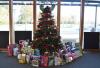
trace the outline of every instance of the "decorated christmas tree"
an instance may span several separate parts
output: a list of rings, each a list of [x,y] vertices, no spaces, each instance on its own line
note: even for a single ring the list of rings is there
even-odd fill
[[[54,20],[51,12],[51,8],[48,6],[46,6],[43,10],[41,14],[41,18],[38,19],[39,23],[37,26],[37,30],[35,32],[34,36],[33,47],[34,47],[40,50],[40,54],[42,55],[45,53],[43,52],[48,52],[50,56],[51,55],[53,54],[53,53],[58,51],[58,49],[62,47],[61,40],[60,41],[61,38],[58,31],[57,32],[57,28],[55,24],[55,20]]]

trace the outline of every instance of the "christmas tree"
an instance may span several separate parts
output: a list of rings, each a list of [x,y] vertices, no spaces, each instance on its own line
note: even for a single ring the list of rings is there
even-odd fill
[[[35,31],[33,45],[34,47],[39,49],[40,50],[40,54],[43,55],[45,51],[46,52],[47,52],[51,55],[54,53],[52,52],[57,52],[59,48],[63,47],[62,46],[60,38],[61,40],[61,38],[57,30],[57,27],[55,26],[55,22],[51,13],[51,8],[48,6],[46,6],[43,10],[41,14],[41,18],[38,19],[39,23],[37,26],[37,30]]]

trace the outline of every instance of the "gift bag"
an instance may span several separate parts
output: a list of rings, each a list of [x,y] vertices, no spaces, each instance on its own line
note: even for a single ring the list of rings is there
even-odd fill
[[[40,56],[40,50],[39,49],[35,49],[34,52],[35,57],[36,56]]]
[[[40,57],[41,56],[32,56],[32,61],[31,62],[32,66],[37,67],[39,67]]]
[[[19,46],[18,44],[19,52],[21,52],[21,50],[25,45],[24,44],[24,40],[19,40]]]
[[[21,54],[18,54],[17,58],[18,60],[21,59]]]
[[[26,62],[29,63],[30,61],[30,55],[26,55]]]
[[[48,56],[41,56],[41,58],[40,62],[42,67],[47,67],[48,65]]]
[[[22,60],[20,59],[18,60],[19,64],[23,64],[26,63]]]
[[[54,66],[54,56],[49,56],[49,59],[48,66]]]
[[[13,45],[11,43],[9,46],[8,44],[7,50],[8,56],[13,56]]]
[[[37,67],[39,67],[39,61],[37,60],[32,60],[32,66]]]
[[[26,62],[26,54],[18,54],[18,60],[20,64],[25,64]]]
[[[18,55],[18,48],[16,47],[17,48],[13,48],[13,55],[16,56]]]
[[[55,66],[63,64],[62,63],[62,59],[60,57],[56,56],[55,56],[54,60],[55,62]]]

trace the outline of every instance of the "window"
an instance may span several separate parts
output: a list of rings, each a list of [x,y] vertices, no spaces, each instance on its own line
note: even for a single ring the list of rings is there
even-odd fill
[[[61,5],[61,23],[60,34],[63,39],[73,39],[77,42],[79,42],[79,33],[80,19],[80,6],[71,6]],[[65,13],[65,11],[66,11],[66,12]]]
[[[17,31],[32,31],[33,29],[33,7],[32,3],[34,2],[30,1],[14,1],[13,4],[13,16],[14,26],[14,30]]]
[[[0,31],[9,31],[9,5],[4,3],[8,3],[8,1],[0,1]]]
[[[84,17],[84,32],[91,32],[94,28],[95,30],[95,7],[91,6],[85,6]]]
[[[33,33],[33,7],[32,3],[34,2],[30,1],[13,1],[13,20],[15,35],[15,42],[21,40],[26,40],[27,39],[32,40],[33,34],[29,34],[29,33]],[[21,35],[23,36],[18,36]]]
[[[100,7],[97,7],[97,17],[96,21],[97,19],[96,27],[96,31],[99,32],[100,32]]]

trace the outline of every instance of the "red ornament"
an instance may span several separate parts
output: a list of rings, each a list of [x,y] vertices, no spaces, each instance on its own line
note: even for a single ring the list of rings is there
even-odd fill
[[[48,49],[50,47],[47,45],[45,45],[44,48]]]

